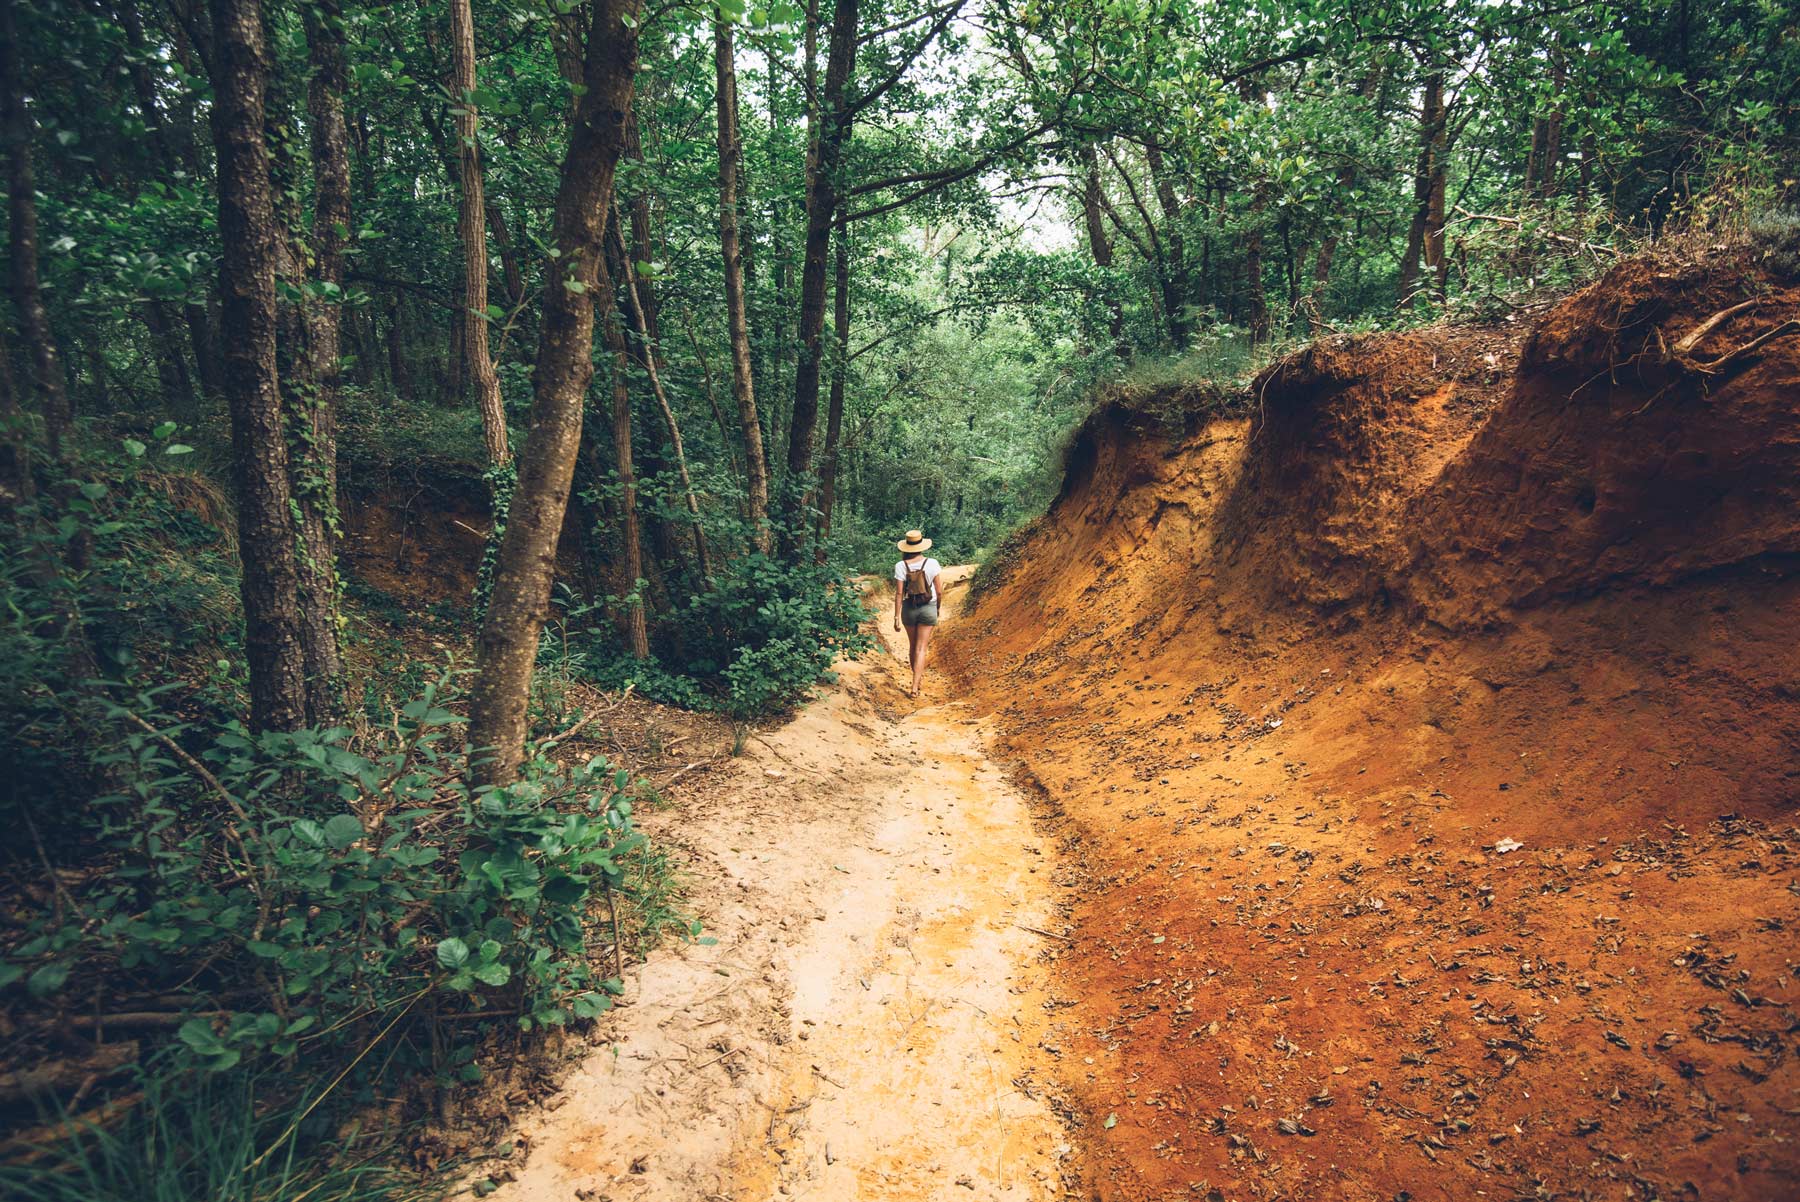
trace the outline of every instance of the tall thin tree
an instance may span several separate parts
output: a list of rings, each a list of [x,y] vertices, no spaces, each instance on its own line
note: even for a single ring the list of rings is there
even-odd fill
[[[803,500],[799,485],[811,471],[824,350],[824,329],[831,231],[839,211],[839,167],[854,117],[845,100],[858,46],[859,0],[837,0],[831,29],[819,123],[809,147],[806,176],[806,219],[799,320],[799,357],[795,372],[794,402],[788,430],[788,482],[796,509]]]
[[[300,411],[291,415],[305,435],[297,441],[290,466],[299,519],[302,554],[298,559],[301,641],[306,667],[305,691],[308,721],[316,725],[331,725],[341,718],[343,666],[338,637],[338,581],[336,563],[338,536],[337,424],[341,378],[342,289],[351,210],[348,138],[344,102],[347,80],[343,16],[339,0],[320,0],[302,9],[312,71],[307,99],[314,180],[314,209],[311,239],[313,289],[305,315],[304,385],[299,391]]]
[[[237,506],[252,725],[258,729],[291,730],[303,725],[305,663],[300,641],[294,532],[291,520],[287,449],[276,367],[276,309],[277,227],[270,192],[269,153],[264,134],[264,106],[269,67],[259,0],[212,0],[214,87],[213,126],[218,162],[221,326]]]
[[[647,659],[649,652],[645,606],[640,585],[644,572],[636,470],[634,461],[629,379],[630,357],[622,326],[621,307],[614,281],[603,256],[599,266],[602,333],[611,355],[611,422],[615,467],[618,476],[621,553],[621,595],[626,596],[622,623],[634,659]]]
[[[43,300],[39,274],[36,196],[32,154],[33,121],[25,105],[25,84],[15,0],[0,0],[0,132],[7,152],[9,223],[8,257],[10,261],[12,301],[28,356],[31,384],[42,405],[51,454],[58,462],[66,462],[73,449],[67,444],[73,417],[67,378]]]
[[[470,740],[478,753],[471,775],[476,785],[503,785],[516,780],[527,733],[527,699],[541,631],[548,614],[557,540],[566,510],[593,364],[594,295],[603,248],[603,234],[634,87],[640,0],[594,0],[568,148],[562,162],[553,220],[553,254],[547,263],[531,425],[519,461],[519,477],[499,555],[490,606],[477,640],[477,673],[470,697]]]
[[[830,536],[837,494],[838,466],[849,366],[850,288],[851,283],[849,225],[839,225],[834,238],[834,312],[830,383],[825,444],[821,454],[817,559],[824,562],[826,543]]]
[[[772,547],[769,523],[769,472],[756,401],[748,323],[743,260],[740,240],[738,183],[742,151],[732,29],[721,10],[714,13],[714,35],[719,176],[719,212],[721,251],[724,262],[724,287],[731,352],[731,378],[747,465],[747,516],[755,546],[766,555]]]
[[[470,0],[449,0],[453,64],[453,97],[461,191],[458,226],[464,257],[464,285],[460,318],[467,375],[473,384],[490,463],[499,467],[511,459],[503,404],[488,337],[488,284],[487,209],[479,140],[479,111],[472,11]]]

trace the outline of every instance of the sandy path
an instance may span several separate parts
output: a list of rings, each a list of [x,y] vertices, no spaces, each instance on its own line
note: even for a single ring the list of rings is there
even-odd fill
[[[507,1200],[884,1199],[1033,1199],[1059,1197],[1067,1144],[1041,1089],[1050,1078],[1040,1040],[1045,1019],[1045,938],[1027,928],[1054,929],[1052,844],[1034,829],[1027,800],[983,754],[980,727],[935,675],[918,707],[904,697],[902,665],[890,654],[855,663],[789,726],[752,741],[750,752],[651,823],[690,860],[695,906],[716,942],[660,950],[630,981],[628,1004],[609,1017],[608,1043],[590,1056],[542,1110],[519,1121],[526,1161],[496,1196]],[[882,629],[890,652],[904,652],[904,637]],[[953,597],[967,573],[951,568]]]

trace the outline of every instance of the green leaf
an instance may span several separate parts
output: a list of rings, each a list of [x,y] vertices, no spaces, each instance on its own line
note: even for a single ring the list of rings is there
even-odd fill
[[[436,949],[436,955],[439,965],[449,969],[458,969],[467,963],[470,957],[470,950],[465,942],[460,938],[450,937],[439,942]]]
[[[205,1019],[195,1018],[187,1021],[177,1030],[180,1040],[195,1051],[204,1054],[213,1054],[224,1050],[224,1046]]]
[[[32,973],[27,984],[28,991],[36,998],[45,998],[61,990],[69,977],[72,966],[68,961],[53,961]]]
[[[1103,1124],[1104,1128],[1109,1130],[1115,1127],[1117,1123],[1117,1117],[1116,1113],[1109,1113]]]
[[[165,421],[158,424],[152,431],[152,437],[157,440],[162,440],[171,436],[179,426],[175,421]]]
[[[323,837],[333,849],[342,850],[349,847],[363,836],[362,824],[351,814],[339,814],[328,820],[323,829]]]
[[[506,984],[511,974],[510,969],[507,965],[496,963],[488,963],[477,967],[474,971],[474,976],[481,981],[491,986],[500,986]]]
[[[192,453],[195,448],[186,444],[174,443],[167,446],[164,450],[164,454],[174,456]]]
[[[135,458],[145,456],[147,449],[146,444],[134,438],[126,438],[121,441],[127,454]]]

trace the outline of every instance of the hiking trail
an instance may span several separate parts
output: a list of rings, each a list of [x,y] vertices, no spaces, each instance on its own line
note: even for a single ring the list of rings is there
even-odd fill
[[[1029,799],[982,750],[982,727],[934,670],[919,703],[906,698],[905,642],[881,608],[876,623],[886,649],[841,665],[839,680],[786,727],[752,737],[745,754],[669,810],[655,837],[681,849],[708,942],[671,943],[630,974],[625,1001],[606,1021],[603,1039],[541,1110],[520,1117],[525,1162],[494,1197],[509,1201],[816,1198],[821,1199],[1039,1199],[1059,1196],[1070,1145],[1048,1100],[1046,952],[1053,948],[1059,876],[1052,843],[1035,827]],[[947,622],[971,569],[945,568]]]

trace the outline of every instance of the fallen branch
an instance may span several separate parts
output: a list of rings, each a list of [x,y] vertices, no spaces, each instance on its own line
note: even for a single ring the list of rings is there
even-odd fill
[[[57,1147],[80,1135],[88,1134],[111,1125],[143,1101],[142,1092],[133,1092],[112,1098],[97,1107],[57,1121],[23,1131],[0,1142],[0,1159],[14,1167],[30,1164],[49,1155]]]
[[[676,771],[668,780],[664,782],[662,787],[666,788],[671,787],[674,783],[693,770],[716,763],[720,757],[715,757],[708,759],[691,763]]]
[[[67,1020],[70,1026],[79,1030],[132,1029],[164,1029],[178,1027],[191,1018],[216,1018],[228,1016],[229,1012],[220,1010],[200,1011],[138,1011],[109,1014],[90,1014],[70,1015]]]
[[[1624,252],[1617,248],[1595,243],[1546,230],[1539,229],[1531,232],[1540,234],[1547,239],[1569,245],[1592,254],[1606,254],[1616,258],[1622,257]],[[1517,229],[1523,229],[1523,219],[1496,214],[1475,213],[1457,204],[1452,210],[1466,220],[1479,220],[1503,225]]]
[[[74,1093],[90,1087],[94,1083],[117,1074],[138,1061],[139,1045],[134,1040],[100,1046],[86,1059],[51,1061],[36,1067],[0,1074],[0,1107],[10,1107]]]
[[[136,714],[127,712],[127,717],[163,745],[221,797],[246,828],[254,830],[255,825],[238,800],[230,793],[210,770],[167,735]]]
[[[560,743],[570,738],[593,721],[597,717],[614,712],[626,703],[635,687],[635,681],[627,686],[616,702],[603,709],[589,709],[584,716],[560,733],[551,737],[547,742]]]

